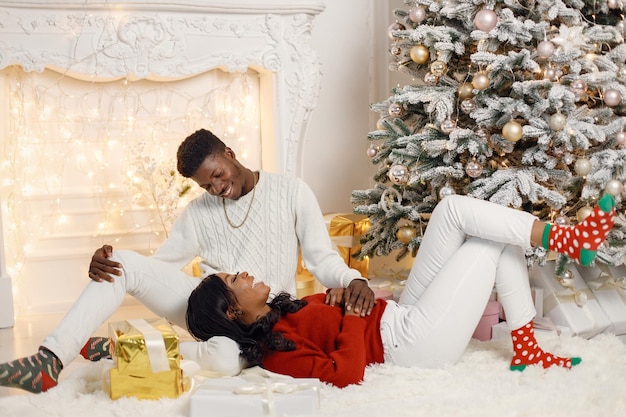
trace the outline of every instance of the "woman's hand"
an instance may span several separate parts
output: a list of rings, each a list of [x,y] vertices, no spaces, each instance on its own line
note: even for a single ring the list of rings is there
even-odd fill
[[[104,245],[103,247],[96,250],[90,262],[88,275],[91,279],[97,282],[105,281],[113,283],[114,279],[110,274],[120,276],[121,274],[120,268],[122,268],[121,264],[109,259],[112,255],[113,248],[109,245]]]
[[[360,316],[370,315],[375,303],[375,296],[373,292],[369,287],[366,280],[364,279],[353,279],[343,293],[346,313],[349,311],[354,311],[354,315],[362,315]]]
[[[325,300],[325,304],[327,304],[331,306],[335,306],[339,307],[343,306],[343,302],[344,288],[332,288],[327,292]]]

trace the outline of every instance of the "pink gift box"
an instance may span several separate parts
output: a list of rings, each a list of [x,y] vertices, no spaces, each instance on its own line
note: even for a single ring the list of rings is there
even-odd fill
[[[492,326],[498,324],[499,320],[500,307],[500,303],[494,300],[490,300],[487,304],[486,308],[472,336],[474,338],[482,341],[486,341],[491,339],[492,335]]]

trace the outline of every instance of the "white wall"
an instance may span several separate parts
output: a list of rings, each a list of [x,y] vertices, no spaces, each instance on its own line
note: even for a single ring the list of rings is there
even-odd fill
[[[376,119],[369,109],[377,89],[373,87],[381,58],[386,60],[386,51],[375,48],[381,37],[386,40],[386,28],[382,34],[377,28],[377,22],[384,21],[380,26],[387,28],[385,15],[377,11],[388,2],[377,0],[327,0],[325,11],[316,18],[312,40],[313,48],[318,52],[322,67],[321,91],[318,104],[312,114],[303,146],[303,163],[302,178],[310,185],[317,196],[323,212],[351,212],[350,196],[353,189],[369,188],[372,184],[372,177],[375,171],[370,159],[366,154],[368,143],[366,134],[374,128]],[[386,70],[386,61],[383,66]]]

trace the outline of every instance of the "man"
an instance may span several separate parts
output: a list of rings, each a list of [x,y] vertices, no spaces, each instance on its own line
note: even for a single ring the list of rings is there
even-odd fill
[[[189,204],[174,224],[168,238],[151,258],[129,251],[115,251],[108,244],[96,251],[89,266],[90,282],[54,332],[46,338],[36,354],[0,365],[0,385],[21,388],[33,392],[41,392],[56,386],[60,369],[80,354],[94,361],[106,355],[106,339],[92,339],[85,343],[96,329],[118,308],[127,293],[133,295],[155,313],[182,327],[186,327],[185,316],[188,297],[200,280],[184,273],[181,269],[196,257],[201,257],[204,275],[220,272],[250,271],[277,291],[296,293],[295,274],[300,247],[306,267],[327,287],[346,289],[328,292],[327,302],[333,304],[345,301],[346,308],[364,315],[369,314],[375,303],[374,294],[358,271],[348,268],[332,247],[318,203],[310,188],[301,180],[266,172],[254,172],[241,164],[233,151],[209,131],[201,129],[186,138],[177,150],[178,169],[182,176],[191,178],[208,192]],[[190,342],[181,344],[181,352],[186,359],[196,360],[203,369],[230,375],[238,373],[241,368],[238,345],[226,338],[214,338],[206,342]]]

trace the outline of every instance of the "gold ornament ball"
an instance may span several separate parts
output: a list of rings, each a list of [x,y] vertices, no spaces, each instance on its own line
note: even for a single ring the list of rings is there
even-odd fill
[[[473,98],[474,95],[473,90],[474,88],[472,84],[467,82],[466,82],[459,84],[458,91],[458,95],[461,100],[463,100]]]
[[[576,218],[579,223],[581,222],[592,213],[593,209],[589,206],[584,206],[578,210],[576,214]]]
[[[503,126],[502,133],[505,139],[511,142],[515,142],[519,141],[522,137],[523,133],[522,125],[515,121],[509,121]]]
[[[416,45],[411,48],[410,52],[410,56],[413,61],[418,64],[426,64],[429,60],[429,53],[428,49],[423,45]]]
[[[397,240],[404,244],[408,244],[410,241],[416,237],[416,230],[414,227],[407,225],[403,226],[401,226],[398,230],[396,234]]]
[[[473,77],[472,81],[472,85],[475,89],[479,90],[483,90],[489,87],[490,81],[491,81],[489,77],[486,73],[480,72],[482,73],[478,73]]]
[[[431,73],[437,76],[442,76],[446,73],[447,69],[447,64],[441,60],[437,60],[432,63],[430,67]]]

